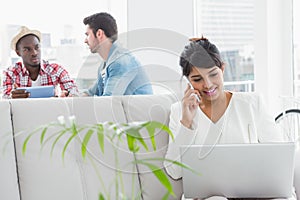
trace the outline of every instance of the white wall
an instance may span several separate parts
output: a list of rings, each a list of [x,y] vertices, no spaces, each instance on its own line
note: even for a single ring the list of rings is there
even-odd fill
[[[262,93],[267,103],[269,109],[275,114],[283,108],[281,96],[293,96],[293,73],[292,50],[292,0],[255,0],[255,35],[254,39],[255,51],[255,81],[256,91]],[[197,13],[194,10],[194,4],[200,2],[191,0],[186,1],[174,0],[166,0],[162,1],[156,0],[151,1],[145,0],[128,0],[128,25],[128,31],[139,30],[146,28],[158,29],[170,31],[174,31],[175,38],[181,38],[181,40],[176,40],[180,43],[178,48],[185,46],[186,39],[194,35],[195,31],[194,26],[194,18]],[[176,56],[180,50],[173,51],[173,54],[166,55],[166,50],[163,53],[153,49],[146,49],[144,45],[144,50],[139,49],[136,53],[142,60],[145,65],[152,65],[158,63],[172,68],[176,70],[180,70]],[[145,40],[160,43],[159,39],[148,33],[140,40]],[[161,42],[165,42],[165,37],[160,37]],[[165,74],[157,74],[159,77],[168,75]],[[131,37],[135,41],[136,37]],[[167,33],[172,35],[172,32]]]
[[[293,96],[293,74],[292,51],[292,0],[255,0],[255,42],[254,40],[255,48],[255,79],[256,91],[261,92],[266,100],[271,111],[275,114],[279,112],[283,108],[281,96]]]
[[[159,0],[128,0],[128,31],[143,28],[155,28],[171,30],[190,37],[194,34],[194,0],[188,0],[184,1],[180,0],[165,0],[163,1]]]
[[[162,92],[160,89],[173,91],[177,93],[183,93],[181,86],[174,84],[175,80],[179,80],[181,77],[181,70],[179,64],[179,56],[187,42],[189,38],[194,36],[194,0],[188,0],[184,1],[180,0],[128,0],[127,3],[128,8],[127,23],[127,35],[122,37],[127,38],[128,46],[141,61],[143,66],[145,66],[150,76],[150,80],[162,85],[164,86],[158,89],[154,82],[154,88],[155,92]],[[183,82],[184,86],[185,87],[187,83]]]

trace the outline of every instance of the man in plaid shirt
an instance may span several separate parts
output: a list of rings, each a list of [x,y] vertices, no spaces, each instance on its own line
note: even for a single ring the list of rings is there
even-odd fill
[[[20,31],[12,40],[11,45],[12,49],[16,51],[17,55],[21,57],[22,61],[16,63],[14,66],[10,67],[3,72],[3,98],[27,98],[30,94],[24,90],[17,90],[18,87],[46,86],[52,85],[55,86],[59,86],[61,90],[61,94],[55,94],[61,97],[72,96],[78,96],[78,89],[74,81],[70,77],[67,71],[61,66],[55,63],[48,63],[47,61],[41,60],[41,54],[40,43],[41,33],[36,30],[30,30],[26,27],[21,27]]]

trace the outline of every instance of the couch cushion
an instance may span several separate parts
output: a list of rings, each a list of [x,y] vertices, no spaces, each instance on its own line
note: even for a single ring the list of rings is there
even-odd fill
[[[0,103],[0,124],[1,122],[0,129],[0,148],[1,146],[0,153],[0,199],[20,200],[19,193],[19,189],[17,176],[16,163],[15,150],[14,148],[13,135],[11,117],[9,101],[3,100]]]
[[[22,147],[26,137],[31,133],[39,126],[48,123],[52,121],[56,121],[58,116],[63,115],[67,117],[72,114],[67,102],[60,99],[53,98],[49,99],[25,99],[11,100],[12,108],[14,132],[15,136],[16,151],[20,184],[20,188],[22,200],[54,200],[52,199],[61,200],[65,199],[80,200],[84,199],[83,187],[82,186],[80,169],[76,157],[76,152],[74,152],[74,144],[72,143],[67,152],[63,163],[61,155],[64,143],[67,141],[67,137],[63,137],[60,142],[58,142],[51,158],[50,154],[51,148],[51,143],[45,146],[41,152],[40,137],[41,130],[38,134],[31,137],[30,141],[28,142],[26,154],[22,156]],[[52,128],[47,132],[46,137],[55,134],[56,128]]]
[[[300,197],[300,152],[299,148],[298,148],[295,155],[295,168],[294,181],[294,185],[298,198]]]
[[[168,94],[161,94],[163,95],[132,96],[128,96],[123,98],[123,103],[124,109],[128,122],[141,121],[147,121],[151,120],[158,121],[168,126],[169,120],[170,108],[171,104],[179,100],[176,95]],[[156,178],[144,165],[139,164],[137,165],[141,184],[143,191],[142,195],[144,200],[161,199],[165,195],[167,191]],[[167,149],[168,141],[168,134],[163,131],[157,131],[155,137],[157,146],[157,150],[148,152],[142,149],[137,156],[138,159],[149,158],[164,158]],[[176,197],[170,196],[170,199],[180,199],[182,192],[182,184],[181,180],[175,181],[170,178],[169,179],[173,187]],[[147,142],[148,146],[152,146],[148,138],[147,140],[147,135],[144,135],[144,139]],[[154,163],[159,167],[163,168],[163,163],[161,161]]]
[[[132,195],[140,197],[138,192],[140,191],[137,173],[135,165],[129,163],[133,161],[133,156],[129,151],[128,153],[127,144],[125,138],[123,137],[124,142],[117,146],[116,143],[106,139],[104,143],[104,154],[100,149],[98,144],[96,135],[94,134],[91,138],[87,148],[88,155],[84,161],[79,155],[84,182],[84,188],[87,198],[88,199],[93,200],[97,199],[100,191],[106,198],[108,194],[111,199],[120,199],[121,195],[124,195],[131,198]],[[121,123],[125,123],[126,119],[121,101],[122,97],[105,97],[95,97],[73,98],[71,106],[74,114],[79,124],[88,124],[108,122]],[[116,177],[119,181],[119,185],[116,185]],[[116,187],[120,191],[116,192]]]

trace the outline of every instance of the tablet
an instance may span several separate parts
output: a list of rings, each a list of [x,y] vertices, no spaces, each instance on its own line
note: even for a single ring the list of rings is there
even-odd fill
[[[54,95],[54,93],[55,89],[53,85],[49,86],[42,86],[26,87],[21,87],[17,89],[25,89],[27,93],[28,91],[30,94],[29,98],[44,98],[53,97]]]

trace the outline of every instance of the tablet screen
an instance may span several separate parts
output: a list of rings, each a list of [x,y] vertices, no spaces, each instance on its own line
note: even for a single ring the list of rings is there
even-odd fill
[[[17,88],[20,89],[26,89],[26,91],[30,93],[29,99],[30,98],[42,98],[53,97],[54,95],[54,87],[53,85],[51,86],[41,86],[27,87]]]

